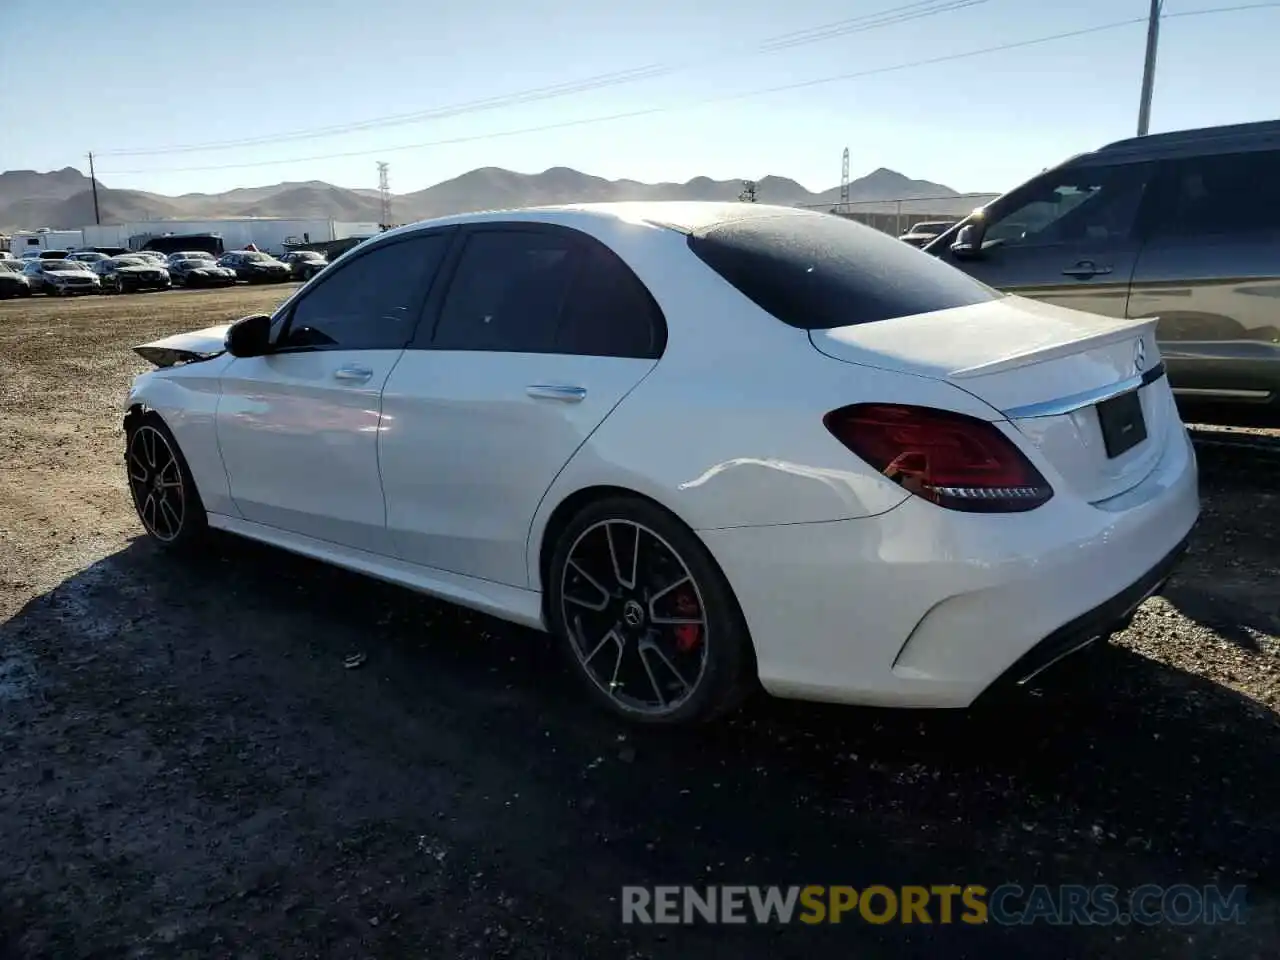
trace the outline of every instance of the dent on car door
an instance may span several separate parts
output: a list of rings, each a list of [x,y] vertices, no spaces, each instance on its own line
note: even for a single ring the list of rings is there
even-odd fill
[[[528,586],[526,549],[533,516],[554,478],[619,401],[651,370],[665,343],[663,320],[649,292],[612,251],[576,231],[513,227],[475,230],[468,235],[449,284],[427,314],[437,318],[432,331],[425,320],[413,348],[408,349],[385,386],[383,411],[391,426],[381,434],[380,451],[389,528],[400,556],[414,563],[520,587]]]
[[[1069,167],[1044,175],[993,206],[984,232],[981,252],[955,265],[996,288],[1068,307],[1119,317],[1125,316],[1129,285],[1140,244],[1137,227],[1152,174],[1151,164]]]
[[[1280,151],[1272,150],[1190,158],[1169,162],[1160,176],[1158,212],[1137,264],[1129,306],[1131,317],[1159,317],[1157,331],[1173,388],[1184,397],[1260,402],[1280,396],[1280,175]]]
[[[374,246],[307,291],[280,318],[275,344],[268,356],[236,358],[224,372],[217,431],[233,499],[245,519],[306,536],[383,555],[393,554],[387,535],[377,449],[379,431],[385,427],[381,413],[381,390],[417,325],[426,292],[450,240],[447,234],[421,235]]]

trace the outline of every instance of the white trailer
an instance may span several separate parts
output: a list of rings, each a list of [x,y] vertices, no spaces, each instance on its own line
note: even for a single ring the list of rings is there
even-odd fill
[[[54,230],[47,228],[42,228],[32,231],[15,231],[10,238],[10,252],[19,259],[25,255],[38,255],[41,251],[52,250],[74,250],[84,245],[82,230]]]
[[[85,246],[116,246],[138,249],[150,238],[172,235],[211,234],[220,236],[227,250],[242,249],[251,243],[259,249],[276,254],[284,253],[286,242],[322,242],[378,233],[378,224],[345,222],[321,219],[245,218],[232,219],[140,221],[114,225],[86,226],[83,230]]]

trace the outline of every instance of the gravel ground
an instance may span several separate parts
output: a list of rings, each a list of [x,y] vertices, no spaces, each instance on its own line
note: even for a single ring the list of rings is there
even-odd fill
[[[131,376],[144,367],[127,345],[265,309],[281,296],[280,288],[0,303],[0,875],[0,957],[774,957],[826,955],[869,957],[1273,957],[1280,934],[1277,864],[1280,724],[1280,532],[1274,476],[1237,449],[1211,449],[1205,459],[1204,519],[1166,596],[1149,601],[1115,642],[1068,663],[1035,695],[993,711],[944,715],[825,707],[757,699],[733,720],[702,732],[634,732],[591,710],[542,636],[249,543],[219,538],[201,558],[175,563],[140,540],[121,475],[120,402]],[[1214,926],[874,926],[665,928],[621,925],[621,884],[692,883],[1002,884],[1247,884],[1246,923]],[[342,667],[351,652],[368,655],[359,670]]]

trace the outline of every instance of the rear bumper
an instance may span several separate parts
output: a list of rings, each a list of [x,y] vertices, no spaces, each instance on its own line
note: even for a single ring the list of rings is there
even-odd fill
[[[1149,571],[1124,590],[1054,631],[1020,657],[986,689],[978,699],[996,698],[1024,687],[1062,660],[1100,640],[1104,640],[1128,626],[1136,610],[1147,598],[1159,594],[1187,550],[1189,538],[1185,538]]]
[[[913,496],[885,514],[858,520],[698,531],[732,584],[752,635],[761,683],[774,696],[900,707],[967,707],[993,685],[1025,679],[1057,656],[1120,623],[1167,576],[1200,513],[1196,465],[1189,439],[1180,425],[1157,467],[1141,484],[1110,502],[1094,505],[1063,495],[1028,513],[1001,515],[966,514],[943,510]]]

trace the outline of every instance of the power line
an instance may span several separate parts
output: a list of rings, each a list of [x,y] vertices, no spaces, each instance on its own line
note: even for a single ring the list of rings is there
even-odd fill
[[[324,127],[256,137],[163,147],[100,151],[99,156],[148,156],[233,149],[320,138],[367,130],[449,118],[470,113],[532,103],[660,77],[720,60],[761,53],[769,53],[925,18],[982,4],[990,0],[917,0],[901,6],[767,38],[748,49],[714,58],[669,65],[655,64],[537,88],[440,107]]]
[[[515,129],[379,148],[237,164],[219,164],[179,168],[158,168],[114,171],[114,175],[202,172],[297,164],[324,160],[371,156],[377,154],[463,144],[644,117],[722,103],[923,67],[1094,34],[1148,22],[1146,15],[1085,28],[962,52],[876,68],[846,73],[660,107],[655,107]],[[1200,16],[1280,7],[1280,0],[1273,2],[1247,4],[1163,14],[1164,19]]]

